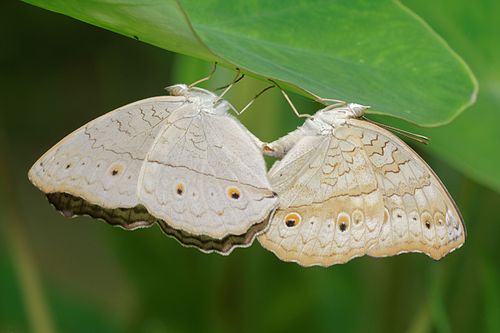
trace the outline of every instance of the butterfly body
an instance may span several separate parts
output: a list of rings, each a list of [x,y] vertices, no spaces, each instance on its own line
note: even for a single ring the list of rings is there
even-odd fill
[[[348,261],[355,257],[367,254],[375,257],[393,255],[404,252],[423,252],[435,259],[440,258],[461,245],[465,239],[465,229],[459,212],[445,188],[427,164],[400,139],[384,129],[360,119],[366,107],[354,103],[339,107],[328,107],[317,112],[300,127],[286,136],[268,145],[264,151],[279,159],[268,173],[271,184],[280,197],[280,205],[271,220],[269,228],[259,239],[260,243],[283,260],[294,261],[304,266],[317,265],[327,266]]]

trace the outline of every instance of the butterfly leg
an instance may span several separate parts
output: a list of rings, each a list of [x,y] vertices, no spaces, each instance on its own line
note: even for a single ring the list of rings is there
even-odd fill
[[[248,102],[246,106],[240,111],[236,111],[237,114],[240,115],[250,107],[255,101],[258,97],[268,90],[274,88],[275,86],[273,85],[265,88],[256,95],[255,95],[253,99]]]
[[[238,68],[236,68],[237,73],[235,77],[231,82],[231,83],[225,85],[214,89],[216,91],[224,89],[226,89],[221,95],[221,96],[225,94],[233,85],[241,80],[245,77],[245,74],[241,74],[241,70]]]
[[[308,114],[300,114],[289,97],[288,95],[281,87],[277,82],[271,79],[268,80],[273,83],[280,91],[286,100],[297,117],[302,118],[308,118],[312,116]]]
[[[231,83],[225,86],[217,88],[216,90],[224,89],[224,90],[217,98],[214,102],[214,104],[215,104],[220,101],[223,97],[233,86],[235,84],[244,78],[245,74],[241,74],[241,70],[238,68],[236,68],[237,73],[233,80],[232,79]]]
[[[217,62],[214,62],[211,72],[207,76],[196,81],[190,84],[188,87],[191,88],[203,82],[210,80],[214,73],[215,73],[217,66]]]
[[[346,102],[342,100],[325,98],[319,96],[305,89],[304,89],[307,93],[311,95],[317,102],[324,104],[332,102],[335,104],[329,105],[333,108],[340,106],[342,106],[346,104]]]

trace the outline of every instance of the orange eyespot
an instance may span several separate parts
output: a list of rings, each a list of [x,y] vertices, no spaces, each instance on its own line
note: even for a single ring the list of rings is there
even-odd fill
[[[285,216],[284,222],[287,227],[293,227],[298,225],[301,221],[301,216],[297,213],[290,213]]]
[[[337,223],[340,231],[343,232],[344,232],[348,229],[350,221],[349,215],[348,215],[345,213],[340,213],[338,217]]]
[[[109,167],[108,171],[112,176],[116,176],[123,173],[124,169],[124,167],[123,165],[119,163],[115,163]]]
[[[176,186],[176,192],[178,195],[182,195],[184,193],[185,189],[183,184],[182,183],[178,183]]]
[[[239,190],[237,188],[233,187],[232,187],[228,189],[227,192],[229,198],[234,199],[236,200],[240,198],[241,194]]]
[[[425,225],[426,228],[429,229],[431,228],[432,218],[432,216],[427,212],[423,212],[421,216],[421,220]]]

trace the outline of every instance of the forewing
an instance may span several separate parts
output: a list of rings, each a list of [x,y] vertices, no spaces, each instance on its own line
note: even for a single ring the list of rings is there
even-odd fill
[[[193,105],[193,110],[181,110],[172,115],[147,158],[142,173],[139,189],[141,200],[150,212],[164,221],[164,229],[171,228],[203,237],[221,240],[230,236],[242,235],[239,246],[245,245],[252,241],[255,234],[267,226],[267,217],[278,203],[268,181],[264,162],[260,149],[237,120],[227,115],[213,115],[197,111]]]
[[[146,99],[124,106],[106,114],[86,124],[63,139],[42,156],[32,167],[29,172],[30,181],[48,195],[49,200],[66,215],[85,214],[105,218],[108,222],[130,228],[140,226],[142,220],[152,220],[149,216],[145,219],[142,208],[138,208],[140,214],[126,208],[135,208],[139,203],[136,192],[139,173],[144,159],[164,121],[172,111],[180,107],[185,101],[184,97],[161,96]],[[111,210],[101,214],[96,211],[100,209]],[[115,209],[126,209],[118,215]],[[92,205],[92,209],[85,208],[84,205]]]

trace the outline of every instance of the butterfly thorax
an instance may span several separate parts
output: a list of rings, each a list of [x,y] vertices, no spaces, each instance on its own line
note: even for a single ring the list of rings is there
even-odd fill
[[[229,109],[233,108],[231,104],[225,100],[220,98],[214,93],[210,91],[200,88],[196,87],[190,87],[184,84],[177,84],[166,88],[170,95],[175,96],[182,96],[186,98],[187,102],[195,104],[195,109],[206,113],[213,114],[222,115],[226,114]]]
[[[314,116],[314,118],[318,118],[328,123],[333,123],[337,120],[341,119],[360,118],[364,115],[365,110],[370,107],[353,103],[349,103],[341,106],[330,105],[318,111]]]
[[[365,110],[369,107],[358,104],[350,103],[342,106],[328,106],[320,110],[313,116],[306,121],[305,125],[305,129],[321,135],[328,135],[336,128],[344,125],[348,119],[363,117]]]

